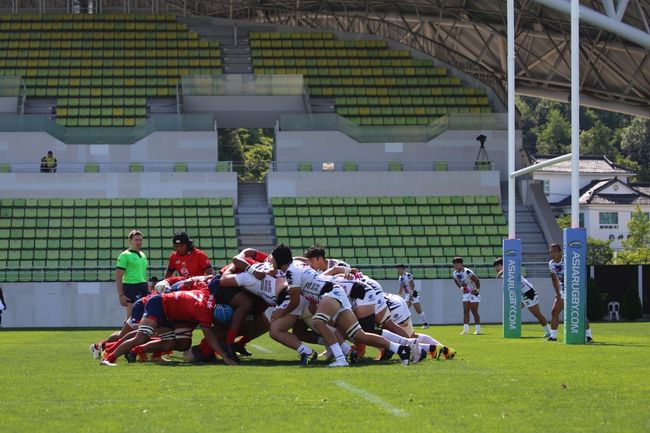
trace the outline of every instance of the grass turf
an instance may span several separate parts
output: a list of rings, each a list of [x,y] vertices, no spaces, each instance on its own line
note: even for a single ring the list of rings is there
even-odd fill
[[[425,432],[650,432],[650,362],[650,324],[644,323],[593,324],[595,345],[575,346],[543,341],[541,327],[526,324],[522,340],[501,339],[501,326],[483,326],[484,336],[458,336],[459,326],[439,326],[425,331],[459,351],[454,361],[429,361],[405,368],[396,362],[379,365],[367,359],[353,368],[326,369],[318,364],[308,368],[296,367],[296,354],[265,337],[248,344],[255,356],[238,366],[174,364],[128,364],[122,358],[118,367],[100,367],[87,350],[88,344],[109,334],[106,330],[19,331],[3,330],[0,335],[0,428],[2,432],[241,432],[364,432],[368,431]]]

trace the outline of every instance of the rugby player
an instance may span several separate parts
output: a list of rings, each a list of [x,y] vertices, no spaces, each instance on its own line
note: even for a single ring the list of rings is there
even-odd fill
[[[397,266],[399,289],[399,295],[404,297],[409,307],[413,306],[416,312],[422,321],[422,328],[425,329],[429,328],[428,322],[425,313],[422,311],[418,292],[415,288],[415,283],[411,273],[406,272],[406,267],[403,263]]]
[[[474,318],[475,328],[474,335],[480,335],[480,318],[478,310],[480,299],[480,280],[471,269],[464,267],[463,262],[463,258],[455,256],[452,261],[454,268],[452,277],[457,287],[461,289],[463,295],[462,299],[463,305],[463,330],[460,335],[467,335],[469,328],[470,310]]]

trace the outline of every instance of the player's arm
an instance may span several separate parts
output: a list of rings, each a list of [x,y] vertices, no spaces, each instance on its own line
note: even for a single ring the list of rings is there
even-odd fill
[[[298,257],[293,257],[293,259],[301,262],[307,264],[309,263],[309,260],[307,258],[300,256],[296,256]]]
[[[474,274],[473,273],[470,277],[470,278],[474,283],[477,290],[480,290],[480,279]]]
[[[273,319],[278,319],[285,316],[296,308],[297,308],[300,302],[300,287],[293,287],[288,289],[289,297],[289,302],[286,308],[282,309],[275,309],[273,313]]]
[[[413,278],[410,278],[409,280],[409,284],[412,292],[415,291],[415,283]]]
[[[175,269],[173,268],[172,263],[171,256],[170,256],[168,264],[168,267],[165,274],[164,279],[166,279],[172,277],[174,274]]]
[[[459,281],[458,279],[454,278],[452,278],[457,287],[462,290],[463,288],[463,287]]]
[[[226,355],[224,351],[214,333],[212,327],[201,326],[201,328],[206,339],[206,340],[213,351],[218,353],[222,356],[225,363],[229,365],[236,365],[236,363]]]
[[[561,289],[561,284],[555,273],[552,273],[550,274],[551,278],[553,287],[555,291],[557,297],[561,296],[560,295]]]
[[[120,305],[127,306],[127,301],[126,296],[124,293],[123,284],[122,280],[125,270],[124,268],[118,267],[116,268],[115,277],[116,287]]]
[[[246,248],[240,252],[240,253],[233,257],[232,262],[239,270],[244,271],[251,264],[245,259],[255,259],[258,252],[256,249],[250,248]]]
[[[333,267],[329,268],[323,272],[322,271],[322,275],[332,275],[343,274],[347,275],[354,271],[358,272],[358,270],[345,266],[338,265]]]

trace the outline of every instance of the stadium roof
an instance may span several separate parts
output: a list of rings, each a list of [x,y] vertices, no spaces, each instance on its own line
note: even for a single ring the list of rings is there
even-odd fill
[[[479,79],[492,88],[505,102],[506,66],[506,0],[315,1],[311,0],[209,0],[187,2],[177,0],[159,2],[176,12],[187,5],[183,12],[189,14],[331,30],[373,34],[400,42],[429,54]],[[650,118],[650,0],[619,0],[615,6],[614,0],[581,0],[581,95],[583,105],[631,114]],[[567,101],[570,93],[570,24],[568,15],[561,11],[568,7],[569,0],[524,0],[516,2],[517,94]]]
[[[615,176],[619,175],[626,176],[634,176],[634,172],[613,164],[606,156],[580,156],[579,165],[579,172],[582,174],[591,174]],[[565,161],[549,166],[541,168],[535,171],[539,173],[571,174],[571,161]],[[556,156],[538,156],[534,158],[534,163],[540,163],[556,157]]]

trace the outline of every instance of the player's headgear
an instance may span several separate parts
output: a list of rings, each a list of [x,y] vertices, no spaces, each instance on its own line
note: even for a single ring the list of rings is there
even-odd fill
[[[179,245],[183,244],[187,245],[187,247],[188,251],[192,250],[194,246],[192,241],[189,237],[184,231],[179,231],[181,232],[176,232],[173,237],[173,244],[175,245]]]
[[[214,311],[214,320],[219,323],[223,324],[227,324],[231,321],[233,314],[233,310],[231,306],[226,304],[217,304]]]
[[[452,261],[453,264],[458,263],[464,264],[463,263],[463,258],[459,256],[455,256]]]
[[[405,269],[407,267],[403,264],[399,264],[398,266],[397,264],[397,268],[401,268]]]
[[[493,261],[493,266],[495,266],[499,265],[503,266],[503,260],[502,258],[498,258]]]
[[[291,249],[287,246],[283,244],[279,244],[272,250],[271,254],[275,261],[276,267],[279,268],[285,265],[292,263],[293,259]]]

